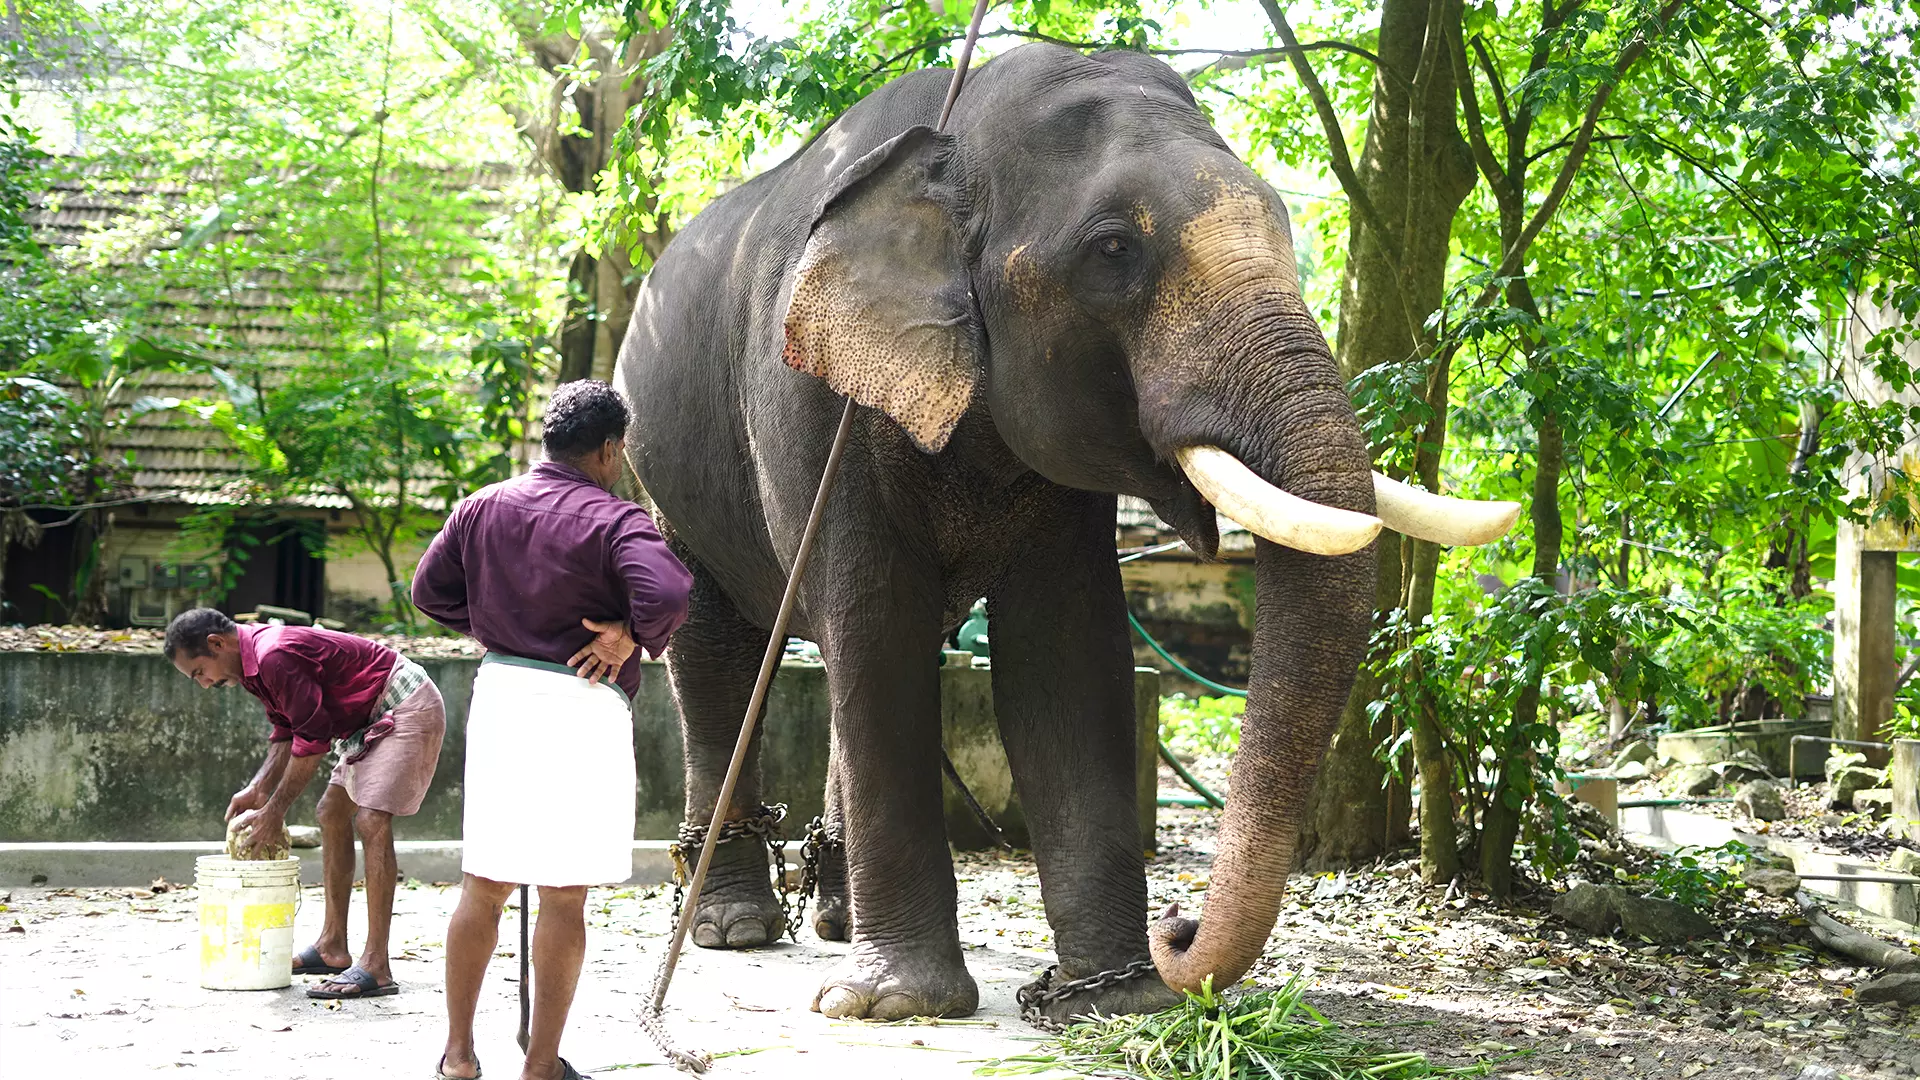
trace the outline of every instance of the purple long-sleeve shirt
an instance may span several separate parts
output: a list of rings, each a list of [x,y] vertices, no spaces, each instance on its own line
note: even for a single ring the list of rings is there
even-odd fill
[[[471,635],[492,652],[564,664],[594,636],[580,621],[625,622],[636,643],[656,657],[686,616],[692,576],[667,547],[645,509],[601,489],[577,468],[546,460],[519,477],[486,487],[460,502],[417,566],[412,588],[414,606],[448,628]],[[615,679],[630,697],[638,689],[640,652],[636,651]]]

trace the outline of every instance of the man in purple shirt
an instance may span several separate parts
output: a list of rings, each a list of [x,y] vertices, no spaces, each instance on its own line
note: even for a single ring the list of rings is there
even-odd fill
[[[447,932],[448,1041],[437,1073],[445,1080],[477,1077],[472,1024],[486,966],[497,944],[500,911],[516,885],[539,885],[540,911],[532,947],[534,1009],[522,1080],[577,1080],[558,1048],[584,956],[584,908],[587,886],[625,881],[631,874],[635,774],[630,697],[638,688],[641,655],[658,656],[686,615],[692,576],[667,548],[645,509],[610,493],[622,474],[628,409],[605,383],[578,380],[557,389],[544,418],[545,459],[525,475],[476,492],[457,507],[416,568],[412,599],[435,621],[479,640],[489,650],[475,681],[466,735],[463,841],[463,893]]]
[[[431,784],[444,732],[444,708],[440,693],[422,668],[381,644],[326,629],[273,624],[240,626],[218,610],[197,607],[172,619],[165,636],[164,653],[177,669],[204,687],[240,685],[263,703],[271,726],[268,755],[252,781],[233,796],[226,815],[254,849],[285,842],[285,816],[292,803],[309,785],[326,754],[338,745],[340,753],[316,812],[323,836],[325,915],[320,938],[293,958],[294,973],[332,976],[307,992],[318,999],[392,995],[400,990],[390,971],[388,947],[397,871],[391,818],[417,813]],[[354,876],[354,836],[357,831],[364,856],[369,913],[366,946],[356,963],[348,949],[348,909]]]

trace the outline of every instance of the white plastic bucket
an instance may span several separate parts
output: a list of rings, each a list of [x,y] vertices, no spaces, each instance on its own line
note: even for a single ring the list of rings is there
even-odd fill
[[[200,985],[207,989],[226,990],[280,989],[291,985],[294,922],[299,896],[300,860],[234,861],[224,854],[201,856],[196,861],[200,933]]]

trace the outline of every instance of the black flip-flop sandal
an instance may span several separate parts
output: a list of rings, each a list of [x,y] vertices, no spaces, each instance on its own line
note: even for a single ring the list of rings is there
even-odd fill
[[[330,965],[321,956],[316,948],[309,946],[294,957],[292,975],[334,975],[345,971],[346,967]]]
[[[365,998],[391,996],[399,993],[400,989],[396,982],[381,986],[374,975],[355,965],[346,969],[324,983],[312,987],[306,992],[309,998],[317,1000],[347,1000]],[[329,990],[328,985],[349,984],[357,989],[349,992]]]
[[[562,1068],[562,1080],[590,1080],[590,1078],[580,1073],[563,1057],[558,1060]]]
[[[476,1072],[472,1078],[455,1077],[444,1072],[445,1058],[444,1053],[436,1067],[435,1080],[481,1080],[484,1071],[476,1062]]]

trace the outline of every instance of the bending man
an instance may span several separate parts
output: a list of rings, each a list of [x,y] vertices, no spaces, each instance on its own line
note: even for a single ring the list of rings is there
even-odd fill
[[[557,389],[544,418],[545,459],[525,475],[478,491],[456,508],[418,566],[412,587],[415,605],[439,623],[477,638],[488,650],[475,681],[466,735],[463,892],[447,933],[448,1038],[438,1075],[449,1080],[477,1077],[473,1021],[486,966],[497,943],[500,912],[516,884],[539,886],[539,916],[532,944],[533,1014],[522,1080],[574,1080],[579,1074],[559,1056],[560,1041],[585,954],[584,907],[588,886],[621,882],[630,877],[635,806],[635,767],[630,697],[638,689],[640,655],[658,656],[686,615],[691,576],[666,547],[645,509],[610,494],[622,471],[628,409],[607,384],[578,380]]]
[[[391,818],[416,814],[433,780],[445,726],[442,696],[421,667],[381,644],[323,628],[270,625],[239,626],[218,610],[199,607],[175,617],[167,630],[163,651],[176,668],[204,687],[240,685],[262,701],[272,725],[268,755],[252,781],[232,797],[226,817],[248,831],[250,848],[285,843],[285,816],[293,801],[307,788],[329,748],[340,754],[318,806],[324,868],[325,916],[319,940],[293,958],[294,973],[334,976],[307,993],[321,999],[394,995],[400,990],[391,973],[388,949],[397,873]],[[356,964],[347,945],[348,910],[354,877],[354,833],[362,845],[369,910],[367,943]]]

